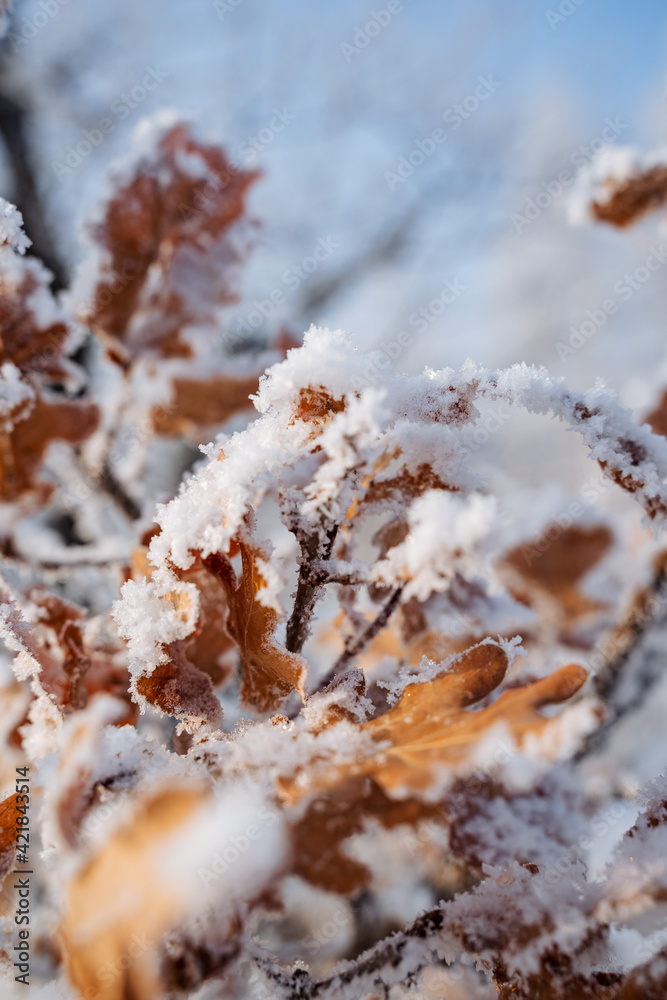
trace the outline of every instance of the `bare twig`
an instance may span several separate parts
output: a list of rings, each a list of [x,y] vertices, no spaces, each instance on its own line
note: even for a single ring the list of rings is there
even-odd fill
[[[437,906],[418,917],[406,930],[385,938],[353,961],[342,963],[325,976],[313,978],[306,969],[299,967],[289,972],[280,967],[272,954],[253,940],[249,946],[250,955],[266,976],[288,1000],[312,1000],[351,995],[349,987],[354,987],[358,996],[379,990],[380,996],[388,997],[391,986],[401,984],[413,984],[420,971],[427,966],[443,964],[436,954],[438,939],[445,927],[445,915],[441,906]]]
[[[332,667],[318,685],[317,691],[324,690],[338,674],[344,670],[349,664],[354,659],[363,651],[372,640],[387,624],[391,616],[398,605],[405,584],[401,584],[394,591],[375,619],[354,639],[346,643],[346,647]]]
[[[320,553],[321,533],[317,531],[306,536],[301,543],[300,569],[293,610],[287,625],[286,634],[286,648],[291,652],[300,653],[308,635],[314,607],[325,581],[320,574],[313,572],[314,563],[330,558],[338,531],[339,525],[335,522],[326,531],[323,549]]]
[[[413,225],[417,216],[412,205],[387,232],[382,233],[374,243],[351,261],[342,265],[331,277],[315,283],[308,288],[301,306],[301,312],[307,319],[320,315],[325,305],[339,294],[342,289],[349,288],[350,284],[379,265],[383,265],[397,257],[403,249],[410,229]]]
[[[141,515],[141,509],[135,500],[130,496],[112,471],[109,465],[106,463],[97,481],[100,488],[106,492],[109,496],[126,515],[132,521],[138,520]]]
[[[603,647],[607,660],[594,679],[594,687],[597,695],[603,700],[607,714],[604,720],[589,737],[578,755],[578,759],[599,751],[610,737],[616,724],[629,713],[641,707],[651,689],[664,673],[664,636],[667,625],[667,565],[659,565],[652,580],[624,624]]]
[[[5,94],[0,94],[0,131],[6,148],[14,179],[16,203],[24,218],[26,232],[32,241],[31,251],[42,260],[54,276],[53,289],[58,290],[64,288],[68,283],[65,267],[57,251],[46,221],[47,216],[33,170],[25,136],[25,109]]]

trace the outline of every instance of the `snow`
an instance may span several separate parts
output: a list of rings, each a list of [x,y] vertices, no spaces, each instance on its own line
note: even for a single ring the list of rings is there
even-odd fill
[[[16,207],[4,198],[0,198],[0,245],[7,246],[21,255],[25,254],[26,250],[31,246],[32,242],[23,231],[23,217]]]
[[[165,572],[154,575],[151,580],[127,581],[121,589],[122,598],[113,605],[112,613],[120,635],[127,640],[131,670],[137,675],[150,675],[159,665],[168,661],[168,655],[164,647],[191,634],[197,622],[199,605],[198,590],[194,584],[181,582],[174,576]]]
[[[5,362],[0,368],[0,419],[7,430],[11,429],[12,422],[11,418],[15,411],[21,409],[21,416],[27,415],[24,408],[24,404],[35,401],[35,392],[30,385],[22,380],[19,370],[12,362]]]
[[[415,500],[408,511],[409,534],[404,542],[392,548],[384,559],[378,562],[371,575],[374,582],[392,585],[408,581],[402,596],[407,600],[414,597],[423,602],[433,593],[444,590],[460,572],[469,578],[484,574],[486,563],[480,549],[493,533],[496,505],[493,498],[477,495],[467,498],[458,495],[432,490]]]

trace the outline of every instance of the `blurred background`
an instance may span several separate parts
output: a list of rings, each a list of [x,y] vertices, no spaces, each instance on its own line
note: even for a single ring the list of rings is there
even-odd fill
[[[82,253],[77,230],[104,190],[106,167],[132,149],[134,130],[142,117],[171,107],[198,120],[204,135],[222,140],[233,162],[264,172],[251,194],[250,212],[259,223],[255,248],[243,273],[242,301],[229,316],[229,330],[241,329],[257,301],[268,312],[255,334],[268,337],[284,324],[297,336],[313,322],[352,331],[360,347],[381,347],[399,370],[460,364],[467,356],[494,367],[520,361],[541,363],[579,388],[602,376],[641,417],[667,379],[662,324],[667,295],[667,268],[629,296],[617,286],[643,262],[662,236],[654,218],[628,232],[568,224],[567,205],[575,173],[606,142],[649,149],[667,142],[665,91],[667,16],[657,0],[629,4],[616,0],[506,0],[438,3],[433,0],[339,0],[335,3],[253,0],[16,0],[2,47],[0,193],[19,204],[37,249],[64,285]],[[610,296],[619,307],[581,348],[564,356],[558,347]],[[84,157],[75,149],[105,118],[112,126]],[[273,290],[284,291],[284,302],[265,308]]]

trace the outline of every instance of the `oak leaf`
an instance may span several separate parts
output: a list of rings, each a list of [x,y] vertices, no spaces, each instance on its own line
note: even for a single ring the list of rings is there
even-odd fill
[[[162,995],[155,953],[166,930],[180,918],[184,903],[177,888],[159,867],[159,846],[188,825],[205,798],[202,788],[177,787],[155,792],[137,808],[132,822],[120,826],[98,852],[75,875],[67,887],[65,913],[59,930],[69,978],[82,996],[94,995],[98,1000],[125,1000],[129,997],[151,1000]]]
[[[203,560],[205,566],[220,579],[226,592],[228,607],[227,629],[239,648],[242,672],[241,700],[262,712],[274,710],[293,689],[304,699],[307,662],[301,655],[289,652],[274,636],[279,617],[275,610],[260,603],[257,597],[265,582],[258,567],[259,550],[241,541],[239,545],[242,561],[242,574],[238,580],[228,557],[216,553]]]
[[[110,349],[112,359],[126,366],[139,356],[149,354],[159,358],[193,356],[192,346],[182,335],[184,328],[215,322],[218,309],[237,300],[230,282],[231,267],[239,260],[238,242],[231,231],[244,215],[246,192],[259,173],[235,169],[219,147],[196,142],[185,122],[168,127],[159,138],[154,152],[141,157],[130,179],[121,184],[107,202],[101,222],[89,228],[92,238],[107,254],[99,270],[88,302],[81,307],[81,318],[94,328]]]

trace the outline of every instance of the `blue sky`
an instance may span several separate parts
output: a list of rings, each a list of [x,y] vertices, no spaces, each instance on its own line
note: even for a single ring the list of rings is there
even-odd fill
[[[399,363],[411,368],[461,362],[468,354],[493,365],[524,359],[559,367],[555,343],[607,294],[607,283],[646,253],[640,232],[572,231],[565,217],[563,196],[524,234],[515,233],[511,215],[566,166],[576,148],[599,136],[607,118],[624,122],[617,142],[647,149],[666,141],[667,9],[655,0],[631,4],[617,0],[494,0],[490,2],[405,0],[386,25],[353,54],[343,48],[391,0],[283,0],[240,0],[221,15],[212,0],[117,0],[103,4],[72,0],[16,56],[34,115],[33,138],[43,186],[62,248],[78,258],[77,226],[100,195],[109,163],[133,149],[133,130],[141,118],[167,106],[197,116],[205,133],[214,133],[242,166],[260,167],[264,175],[251,196],[251,210],[260,223],[256,249],[243,273],[243,300],[263,299],[283,285],[281,275],[311,252],[318,239],[332,237],[340,246],[310,280],[286,298],[284,310],[271,317],[263,334],[284,322],[298,334],[312,321],[351,329],[362,347],[388,343],[448,280],[460,279],[469,289],[407,350]],[[571,377],[587,384],[599,373],[621,388],[628,368],[622,347],[631,335],[642,371],[658,372],[663,350],[664,281],[657,278],[572,364]],[[165,69],[165,80],[70,177],[55,178],[51,165],[69,143],[74,145],[153,64]],[[500,81],[500,87],[410,175],[392,186],[387,175],[441,124],[447,109],[473,95],[481,77]],[[267,129],[276,108],[288,110],[290,123],[263,143],[252,161],[243,159],[249,138]],[[377,256],[376,250],[405,221],[398,253]],[[342,277],[335,295],[312,307],[319,285]],[[18,20],[38,10],[38,0],[19,0]],[[546,12],[573,11],[552,27]]]

